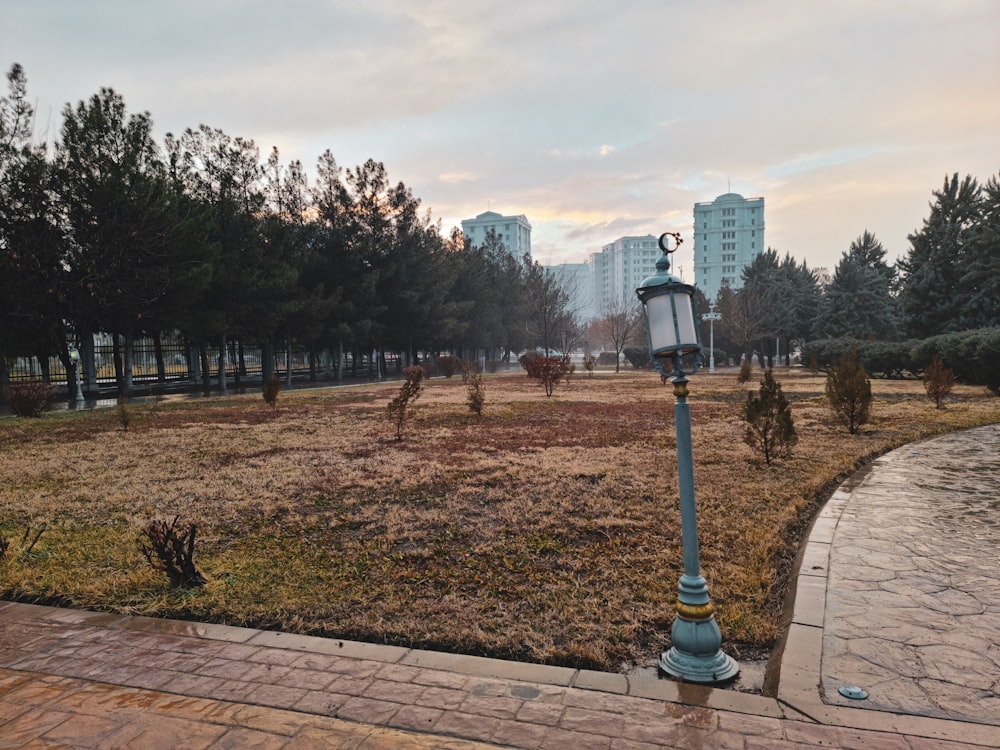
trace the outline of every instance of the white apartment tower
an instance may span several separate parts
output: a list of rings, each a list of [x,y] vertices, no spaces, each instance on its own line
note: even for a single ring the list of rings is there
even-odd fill
[[[590,255],[589,262],[593,270],[594,290],[594,313],[596,318],[601,318],[610,309],[623,303],[627,305],[638,304],[635,291],[645,279],[654,273],[656,261],[662,254],[653,235],[622,237],[602,247],[601,251]]]
[[[742,270],[752,262],[753,258],[764,250],[764,198],[746,199],[735,193],[725,193],[711,202],[696,203],[694,207],[694,259],[695,283],[710,302],[716,300],[720,289],[724,283],[734,290],[742,287]]]
[[[461,222],[463,234],[469,239],[474,246],[481,247],[491,229],[510,253],[518,260],[531,253],[531,226],[524,214],[513,216],[504,216],[494,211],[487,211],[477,216],[473,219],[466,219]]]

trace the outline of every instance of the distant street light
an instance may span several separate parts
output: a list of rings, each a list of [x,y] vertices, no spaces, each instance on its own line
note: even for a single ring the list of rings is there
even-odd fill
[[[658,239],[663,255],[656,264],[656,273],[645,280],[636,291],[642,305],[644,325],[651,358],[660,374],[673,380],[675,398],[675,422],[684,568],[679,584],[679,593],[671,635],[672,647],[659,658],[659,667],[663,672],[690,682],[714,684],[733,679],[739,672],[739,663],[721,651],[721,633],[715,619],[706,581],[700,573],[689,405],[686,401],[688,374],[694,374],[699,367],[702,350],[693,300],[694,288],[669,273],[669,254],[675,251],[682,241],[678,233],[665,233]],[[669,237],[675,241],[671,250]]]
[[[710,323],[710,344],[709,367],[709,373],[715,373],[714,342],[714,322],[721,320],[722,315],[714,310],[701,316],[703,320],[708,320]]]

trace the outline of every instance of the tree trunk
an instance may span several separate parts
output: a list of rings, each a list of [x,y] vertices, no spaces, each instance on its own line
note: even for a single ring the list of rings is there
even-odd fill
[[[219,391],[221,395],[227,395],[227,344],[226,335],[220,337],[219,355],[218,353],[218,377]]]
[[[157,381],[163,384],[166,380],[166,371],[163,353],[162,338],[161,333],[158,331],[153,334],[154,348],[154,353],[156,362],[157,374]]]

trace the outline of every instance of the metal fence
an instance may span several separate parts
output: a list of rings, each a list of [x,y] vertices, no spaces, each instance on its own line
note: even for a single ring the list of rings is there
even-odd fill
[[[199,381],[202,376],[202,365],[198,349],[173,336],[162,336],[159,343],[149,336],[133,341],[131,375],[133,385],[190,381]],[[51,356],[44,362],[35,356],[7,356],[6,361],[11,383],[45,380],[54,383],[65,383],[67,375],[65,366],[57,356]],[[93,345],[93,363],[84,363],[84,381],[99,388],[113,386],[116,382],[114,355],[114,345],[108,336],[98,334]],[[263,354],[260,346],[248,346],[234,340],[228,343],[226,373],[229,378],[261,378]],[[293,350],[290,354],[282,349],[276,352],[276,371],[285,376],[289,363],[294,377],[310,373],[309,352]],[[207,359],[212,377],[218,377],[219,351],[217,347],[208,347]]]

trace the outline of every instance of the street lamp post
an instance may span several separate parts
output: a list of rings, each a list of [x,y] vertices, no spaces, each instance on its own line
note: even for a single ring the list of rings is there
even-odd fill
[[[721,651],[721,632],[715,620],[707,584],[700,571],[689,406],[686,402],[688,375],[697,372],[702,351],[693,301],[694,288],[669,273],[669,254],[675,251],[682,241],[679,234],[667,232],[660,237],[659,244],[664,253],[656,265],[656,273],[645,280],[636,291],[642,304],[644,325],[651,358],[662,376],[671,378],[674,385],[676,439],[684,569],[679,583],[675,617],[671,633],[672,647],[659,658],[659,668],[667,674],[690,682],[712,684],[724,682],[739,674],[739,663]],[[671,237],[674,241],[673,248],[669,247]]]
[[[75,375],[75,388],[76,392],[75,397],[76,402],[80,403],[84,401],[84,397],[82,392],[81,377],[81,363],[82,359],[79,351],[75,345],[70,344],[68,348],[69,358],[74,365]]]
[[[712,311],[701,316],[701,318],[710,321],[710,343],[709,366],[709,373],[715,373],[714,344],[714,322],[715,322],[721,319],[721,315],[713,309]]]

